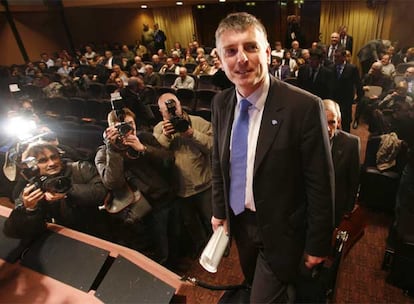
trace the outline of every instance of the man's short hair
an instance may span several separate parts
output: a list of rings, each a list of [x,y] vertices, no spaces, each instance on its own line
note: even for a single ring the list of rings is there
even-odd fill
[[[48,150],[52,152],[54,154],[60,155],[59,149],[54,145],[47,142],[37,142],[30,144],[26,151],[24,153],[24,160],[28,157],[33,157],[37,158],[39,155],[44,153],[44,150]]]
[[[339,104],[334,101],[330,99],[324,99],[323,102],[323,106],[325,111],[329,111],[336,115],[338,120],[341,119],[341,113]]]
[[[112,110],[112,111],[108,113],[107,122],[108,120],[108,125],[111,126],[115,125],[117,123],[121,122],[118,118],[115,110]],[[136,115],[128,108],[125,107],[122,109],[126,117],[127,116],[131,116],[135,121]]]
[[[320,60],[322,59],[323,55],[323,51],[320,49],[312,49],[308,52],[310,53],[310,57],[312,58],[316,58]]]
[[[267,33],[265,28],[263,24],[254,16],[245,12],[239,12],[235,13],[231,13],[220,22],[217,29],[215,33],[215,38],[217,42],[224,31],[231,30],[238,32],[243,32],[252,26],[261,31],[264,35],[267,41]]]

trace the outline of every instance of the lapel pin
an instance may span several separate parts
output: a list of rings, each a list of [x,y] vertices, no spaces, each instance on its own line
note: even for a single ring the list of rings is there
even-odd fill
[[[272,125],[277,125],[278,123],[278,121],[274,119],[271,121]]]

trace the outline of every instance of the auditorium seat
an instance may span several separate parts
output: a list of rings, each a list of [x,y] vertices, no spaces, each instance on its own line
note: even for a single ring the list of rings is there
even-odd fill
[[[179,100],[180,100],[182,108],[188,113],[191,114],[195,111],[195,102],[196,104],[195,95],[195,91],[191,89],[180,88],[182,89],[177,89],[176,95]]]

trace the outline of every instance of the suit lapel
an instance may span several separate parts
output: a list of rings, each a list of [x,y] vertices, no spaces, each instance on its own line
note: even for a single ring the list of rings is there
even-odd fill
[[[257,144],[254,168],[254,175],[274,141],[278,133],[283,122],[283,110],[283,102],[286,98],[280,89],[280,83],[276,81],[271,77],[270,89],[266,100],[263,112]]]
[[[340,159],[342,158],[343,153],[342,134],[339,132],[337,132],[337,133],[334,137],[332,145],[332,154],[333,162],[334,164],[338,164]]]
[[[228,94],[225,101],[222,105],[221,113],[223,113],[222,118],[222,125],[223,127],[220,133],[222,134],[221,139],[220,137],[220,141],[225,143],[221,146],[220,155],[223,166],[222,170],[228,174],[230,169],[229,165],[230,161],[230,140],[231,136],[232,124],[234,116],[234,111],[236,100],[235,90],[232,90],[232,93]]]

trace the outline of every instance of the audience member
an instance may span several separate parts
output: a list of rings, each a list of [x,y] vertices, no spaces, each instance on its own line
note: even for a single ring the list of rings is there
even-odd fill
[[[275,56],[273,57],[271,62],[272,62],[270,70],[270,74],[274,76],[280,80],[284,80],[289,77],[290,77],[290,70],[288,66],[286,65],[282,65],[282,58],[278,57],[279,56]]]
[[[152,87],[157,87],[161,86],[161,79],[157,72],[156,74],[154,71],[154,67],[150,64],[146,64],[148,65],[145,65],[145,73],[143,79],[145,85],[154,86]]]
[[[141,39],[142,44],[145,46],[150,55],[153,54],[155,54],[157,50],[155,50],[154,31],[150,28],[148,24],[143,24],[143,30],[142,34]]]
[[[360,165],[360,139],[356,136],[340,130],[341,120],[341,114],[339,105],[330,99],[324,99],[323,103],[326,115],[328,127],[328,131],[331,145],[331,151],[335,175],[335,222],[337,227],[340,223],[343,215],[352,211],[354,207],[359,185]]]
[[[122,45],[121,50],[120,57],[125,58],[129,61],[135,60],[134,59],[135,56],[133,51],[131,51],[127,45]]]
[[[335,76],[329,68],[325,67],[321,64],[322,56],[322,51],[318,49],[310,51],[310,59],[309,63],[304,65],[299,68],[298,73],[298,86],[303,89],[308,91],[317,96],[323,99],[330,98],[332,95],[332,78]]]
[[[286,51],[282,48],[282,44],[281,41],[276,41],[275,44],[275,48],[273,51],[272,49],[271,56],[275,57],[276,56],[277,56],[281,58],[284,58],[284,51]]]
[[[284,55],[283,61],[283,65],[285,65],[289,67],[291,75],[293,75],[295,70],[297,69],[297,63],[295,59],[291,57],[291,53],[289,50],[285,50]]]
[[[408,67],[405,72],[404,75],[404,79],[407,83],[407,90],[408,94],[414,98],[414,67]]]
[[[160,143],[174,153],[176,169],[175,175],[178,182],[177,194],[179,198],[178,203],[178,208],[180,209],[184,223],[193,243],[196,255],[198,255],[205,245],[211,234],[211,230],[210,219],[212,214],[211,207],[211,163],[212,133],[211,124],[207,121],[200,117],[189,115],[182,110],[181,104],[177,97],[169,92],[160,96],[158,103],[163,120],[154,127],[154,135]]]
[[[343,25],[338,28],[339,36],[339,42],[340,46],[341,46],[347,50],[352,54],[353,50],[353,37],[347,34],[347,26]]]
[[[361,65],[362,71],[362,75],[367,74],[373,63],[380,60],[381,56],[386,53],[388,48],[391,46],[391,42],[388,40],[384,40],[378,39],[376,40],[371,40],[361,47],[357,54]]]
[[[154,26],[154,45],[155,51],[157,51],[161,49],[164,51],[166,51],[165,42],[167,39],[166,35],[165,34],[162,30],[159,29],[159,27],[158,23],[155,23]]]
[[[333,63],[334,61],[335,50],[339,47],[339,35],[337,32],[333,32],[331,35],[330,39],[330,44],[328,47],[327,59],[331,62]]]
[[[193,72],[193,75],[202,75],[200,74],[206,75],[210,74],[210,71],[211,67],[208,63],[206,59],[207,58],[201,57],[203,58],[199,58],[199,63]]]
[[[185,54],[186,50],[183,48],[182,47],[180,43],[179,42],[175,42],[174,45],[175,46],[171,49],[171,53],[175,52],[174,51],[178,52],[180,58],[183,58]]]
[[[164,74],[168,73],[179,74],[179,66],[175,65],[173,60],[172,57],[168,57],[166,61],[166,64],[162,66],[160,70],[159,71],[160,74]]]
[[[187,69],[184,67],[179,67],[179,75],[176,79],[171,87],[175,89],[179,89],[183,88],[188,89],[194,89],[195,85],[195,81],[194,81],[193,77],[187,75]]]
[[[291,57],[295,59],[300,58],[302,50],[300,47],[299,42],[297,40],[293,40],[295,41],[292,41],[290,52],[291,53]]]
[[[155,72],[159,72],[160,70],[164,65],[160,60],[159,56],[156,54],[155,54],[151,57],[152,59],[152,64],[154,71]]]
[[[105,57],[102,63],[108,70],[112,70],[114,66],[114,65],[118,65],[120,67],[123,65],[122,62],[121,58],[117,57],[114,57],[112,51],[106,50],[105,53]]]
[[[41,59],[40,61],[46,64],[47,68],[53,67],[54,66],[54,62],[53,59],[50,58],[48,54],[44,52],[40,55]]]
[[[153,125],[154,115],[149,105],[154,101],[150,100],[147,100],[149,96],[147,93],[143,79],[140,77],[130,77],[128,81],[127,87],[121,89],[120,94],[126,107],[130,109],[134,113],[136,118],[135,123],[138,129],[143,130],[150,130]]]
[[[334,60],[334,64],[330,68],[333,75],[332,80],[332,99],[339,104],[341,112],[342,121],[341,125],[343,131],[349,132],[352,119],[352,105],[354,102],[355,95],[357,104],[363,95],[363,92],[359,72],[356,66],[346,62],[346,49],[339,48],[335,51]]]
[[[93,51],[92,47],[90,45],[86,45],[85,47],[85,51],[84,55],[87,60],[94,60],[96,55],[97,55],[95,51]]]
[[[386,75],[390,76],[392,78],[395,76],[396,72],[395,67],[390,61],[390,55],[388,54],[384,54],[381,59],[382,67],[382,72]]]
[[[69,65],[68,61],[64,60],[62,61],[62,65],[57,71],[57,73],[63,76],[68,76],[70,75],[72,71],[72,67],[70,66]]]

